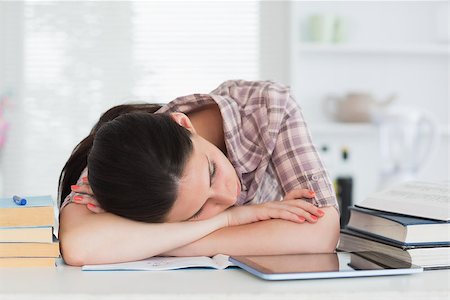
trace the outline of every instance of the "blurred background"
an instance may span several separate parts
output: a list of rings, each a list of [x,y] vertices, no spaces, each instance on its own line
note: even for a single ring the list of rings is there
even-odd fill
[[[395,182],[411,179],[432,180],[449,180],[449,1],[125,1],[0,1],[0,196],[50,194],[56,198],[59,173],[74,147],[88,132],[103,111],[116,104],[135,101],[166,103],[178,96],[194,93],[208,93],[226,79],[273,80],[290,85],[297,101],[303,110],[315,143],[341,196],[355,203],[377,190]]]

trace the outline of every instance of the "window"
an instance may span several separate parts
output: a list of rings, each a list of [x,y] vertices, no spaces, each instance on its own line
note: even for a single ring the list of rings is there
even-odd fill
[[[236,78],[257,79],[259,58],[259,3],[254,1],[232,2],[168,1],[84,1],[56,2],[27,1],[3,3],[0,8],[3,12],[14,11],[22,14],[21,18],[9,18],[5,29],[24,28],[16,38],[22,40],[23,49],[15,49],[16,60],[23,64],[22,84],[12,85],[16,88],[9,114],[10,125],[9,142],[4,150],[3,165],[4,182],[2,194],[23,193],[56,193],[56,181],[63,165],[76,143],[84,137],[102,112],[115,104],[132,101],[167,102],[178,96],[198,92],[207,93],[227,79]],[[9,89],[4,79],[0,78],[0,89]],[[0,45],[7,42],[0,37]]]

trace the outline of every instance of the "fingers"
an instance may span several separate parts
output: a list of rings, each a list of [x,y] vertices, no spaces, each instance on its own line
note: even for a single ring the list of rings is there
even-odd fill
[[[72,201],[78,204],[82,204],[86,205],[89,203],[91,203],[95,205],[98,205],[97,201],[90,195],[86,194],[79,193],[75,193],[72,197]]]
[[[89,184],[81,183],[77,183],[77,185],[72,185],[70,189],[76,193],[80,193],[84,194],[93,195],[93,192]]]
[[[305,198],[312,198],[315,196],[315,192],[311,190],[307,189],[293,189],[287,193],[283,199],[284,200],[298,199]]]
[[[87,208],[93,212],[98,213],[106,212],[101,207],[94,197],[91,196],[86,194],[75,193],[73,197],[72,196],[72,201],[77,204],[84,205],[86,205]]]
[[[307,202],[303,200],[286,200],[284,201],[267,203],[267,205],[286,211],[295,215],[298,219],[312,223],[317,222],[320,217],[324,216],[325,213],[317,207],[312,204]],[[291,216],[292,221],[293,216]]]
[[[291,211],[284,209],[277,209],[271,214],[270,218],[282,219],[290,221],[297,223],[303,223],[306,221],[305,217]]]
[[[316,206],[304,200],[289,200],[289,204],[293,205],[292,209],[296,212],[302,213],[305,218],[310,222],[314,223],[315,222],[321,217],[325,216],[325,212]]]
[[[100,213],[105,212],[100,206],[94,197],[93,192],[87,180],[87,177],[83,177],[76,185],[71,185],[71,189],[74,194],[72,197],[72,201],[77,204],[87,205],[86,206],[89,210],[95,213]]]
[[[289,200],[285,201],[280,201],[268,202],[260,204],[234,207],[228,209],[223,212],[227,220],[227,226],[234,226],[272,219],[281,219],[298,223],[303,223],[307,221],[311,223],[314,223],[325,214],[313,205],[303,200]]]
[[[310,199],[315,197],[315,192],[311,190],[298,188],[299,189],[294,189],[288,192],[285,196],[282,202],[286,204],[293,205],[292,209],[290,210],[304,217],[307,221],[312,223],[317,222],[318,218],[322,217],[325,213],[317,207],[310,203],[305,201],[298,201],[302,199]],[[288,201],[297,201],[296,203]]]
[[[106,211],[104,210],[100,207],[100,206],[92,204],[93,203],[89,203],[88,205],[87,203],[87,208],[91,211],[95,213],[103,213]]]
[[[88,179],[88,178],[89,177],[85,176],[81,178],[82,183],[89,184]]]

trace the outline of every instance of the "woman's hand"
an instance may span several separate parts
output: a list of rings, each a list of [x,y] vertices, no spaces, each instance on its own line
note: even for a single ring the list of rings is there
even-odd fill
[[[287,200],[267,202],[262,204],[234,207],[233,207],[221,213],[226,214],[228,222],[228,226],[233,226],[242,225],[265,220],[274,219],[281,219],[303,224],[306,220],[311,223],[315,223],[318,219],[324,215],[324,212],[312,204],[300,199],[285,199]],[[298,192],[292,192],[293,196],[298,197]]]
[[[283,199],[283,200],[300,199],[308,198],[308,199],[316,197],[315,196],[315,192],[311,190],[307,189],[302,189],[298,188],[300,189],[293,189],[287,193]]]
[[[317,207],[309,202],[305,201],[305,197],[307,199],[311,199],[315,197],[315,192],[311,190],[307,189],[303,189],[299,188],[300,189],[294,189],[288,192],[283,199],[283,201],[290,200],[297,200],[302,201],[306,203],[305,216],[307,221],[313,223],[317,221],[317,217],[321,217],[326,213]]]
[[[71,189],[74,194],[71,200],[77,204],[86,205],[89,210],[95,213],[101,213],[105,212],[100,206],[96,200],[89,183],[87,177],[82,177],[81,181],[77,182],[77,185],[71,185]]]

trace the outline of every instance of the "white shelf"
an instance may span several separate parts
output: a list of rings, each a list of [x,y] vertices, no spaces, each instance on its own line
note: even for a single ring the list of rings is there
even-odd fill
[[[353,44],[330,44],[308,43],[300,43],[299,47],[299,51],[303,53],[320,54],[400,54],[423,55],[437,55],[450,56],[450,48],[449,44],[411,44],[397,45],[393,44],[389,45]]]

